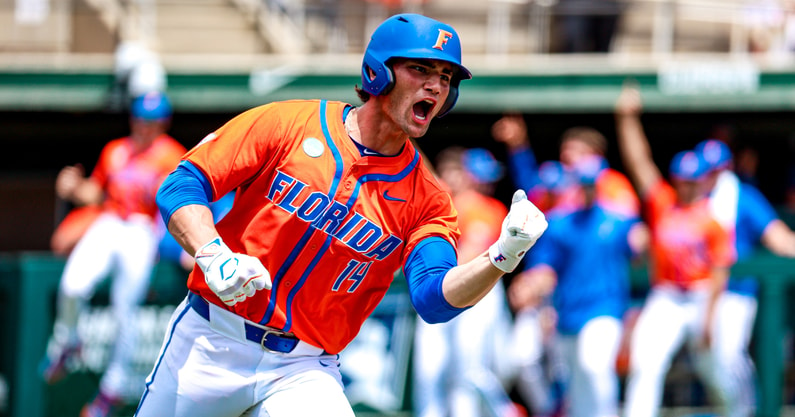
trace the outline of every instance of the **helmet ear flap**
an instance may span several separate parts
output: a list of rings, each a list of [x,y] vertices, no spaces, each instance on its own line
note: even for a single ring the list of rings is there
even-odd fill
[[[439,110],[439,114],[436,115],[436,117],[442,117],[448,113],[452,110],[458,100],[458,85],[461,81],[459,79],[458,82],[454,82],[450,84],[450,91],[447,95],[447,100],[445,100],[441,110]]]
[[[394,85],[394,76],[391,69],[388,64],[373,57],[369,52],[365,54],[362,67],[362,80],[364,90],[373,95],[379,95],[386,94],[391,90]]]
[[[436,117],[443,117],[453,108],[456,103],[458,98],[459,92],[458,86],[451,85],[449,89],[449,93],[447,98],[444,103],[440,111]]]

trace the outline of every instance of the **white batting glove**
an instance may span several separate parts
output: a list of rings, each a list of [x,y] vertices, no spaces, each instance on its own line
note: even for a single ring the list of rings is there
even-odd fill
[[[524,190],[518,190],[514,193],[509,213],[503,221],[500,237],[489,249],[490,262],[497,268],[507,273],[512,272],[518,265],[526,253],[535,243],[547,228],[548,224],[543,213],[532,203],[528,200]]]
[[[271,276],[259,259],[243,254],[232,252],[219,236],[200,248],[194,257],[198,265],[204,273],[205,280],[209,287],[226,305],[231,306],[252,296],[259,290],[272,288]]]

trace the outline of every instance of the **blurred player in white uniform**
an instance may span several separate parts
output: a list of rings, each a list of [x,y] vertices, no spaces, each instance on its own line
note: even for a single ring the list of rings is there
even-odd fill
[[[418,417],[474,417],[484,415],[483,395],[495,392],[499,399],[489,400],[499,408],[510,407],[501,382],[499,360],[505,360],[508,349],[507,336],[510,331],[511,320],[503,285],[495,286],[479,303],[447,323],[429,324],[419,319],[416,326],[414,357],[414,390],[415,412]],[[440,179],[451,194],[459,217],[459,224],[462,234],[458,248],[459,262],[465,262],[481,254],[500,233],[501,219],[508,213],[505,205],[492,197],[494,183],[502,177],[503,168],[486,149],[466,149],[454,147],[443,150],[438,157],[436,167]]]
[[[644,205],[644,219],[651,230],[651,247],[649,269],[651,287],[631,336],[630,371],[627,381],[625,413],[628,417],[654,417],[659,413],[665,378],[674,356],[686,343],[698,365],[696,369],[706,386],[719,394],[724,394],[725,379],[721,373],[730,364],[718,362],[724,359],[718,352],[724,341],[717,325],[721,320],[718,306],[726,287],[729,271],[736,258],[730,234],[714,219],[708,205],[709,184],[706,177],[710,169],[701,155],[691,150],[676,153],[669,166],[670,182],[664,179],[652,156],[651,148],[640,120],[642,106],[639,90],[625,86],[616,105],[617,133],[622,159]],[[726,398],[718,400],[726,405]]]
[[[187,150],[166,132],[172,113],[171,103],[165,95],[155,92],[136,97],[131,106],[130,135],[106,143],[91,176],[85,177],[81,166],[68,166],[62,169],[56,181],[56,191],[59,197],[80,206],[97,205],[102,206],[102,212],[91,224],[69,255],[60,283],[53,340],[41,366],[44,380],[51,384],[61,380],[70,370],[70,360],[80,354],[81,343],[77,330],[78,317],[94,294],[95,289],[108,275],[113,277],[110,293],[110,303],[120,328],[126,329],[118,337],[95,399],[83,408],[81,417],[105,416],[122,405],[124,388],[128,381],[130,363],[135,352],[135,331],[132,325],[138,306],[144,301],[157,254],[159,239],[155,218],[158,212],[154,199],[159,186]]]
[[[732,169],[733,154],[727,144],[714,139],[709,139],[699,143],[695,149],[708,163],[711,169],[710,178],[710,210],[719,223],[727,229],[733,238],[738,260],[748,259],[760,245],[780,256],[795,257],[795,234],[777,215],[774,209],[761,193],[752,185],[741,181]],[[715,347],[723,358],[720,363],[731,364],[721,369],[724,393],[718,397],[726,399],[730,417],[745,417],[754,415],[756,407],[756,388],[755,368],[748,349],[752,334],[757,308],[758,283],[754,277],[731,276],[727,288],[720,301],[718,317],[717,330],[721,335],[721,343]]]
[[[633,257],[645,252],[648,244],[648,230],[637,217],[627,217],[604,208],[596,203],[595,181],[606,165],[602,158],[596,157],[576,164],[568,175],[573,183],[583,188],[585,199],[584,206],[573,210],[557,209],[549,212],[550,226],[544,237],[526,260],[528,268],[512,281],[509,291],[511,301],[520,311],[537,303],[538,288],[546,288],[557,313],[557,330],[554,346],[565,360],[565,371],[563,375],[566,415],[573,417],[610,417],[618,414],[619,386],[615,365],[622,334],[622,319],[629,303],[629,267]]]

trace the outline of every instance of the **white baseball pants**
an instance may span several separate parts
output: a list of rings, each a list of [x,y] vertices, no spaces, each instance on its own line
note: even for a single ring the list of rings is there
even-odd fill
[[[732,321],[731,302],[727,303],[726,292],[720,299],[712,326],[712,341],[710,350],[699,349],[698,344],[702,337],[708,294],[707,289],[685,291],[659,285],[651,290],[636,325],[631,339],[630,362],[630,374],[628,378],[625,406],[625,414],[629,417],[656,417],[660,407],[665,377],[674,356],[686,341],[696,363],[695,370],[707,387],[713,391],[726,409],[726,415],[740,415],[737,379],[728,375],[737,369],[736,355],[724,353],[720,351],[737,351],[729,347],[742,325]]]
[[[566,335],[558,334],[558,342],[567,365],[568,373],[568,381],[566,395],[566,405],[569,417],[613,417],[618,415],[619,392],[619,383],[615,366],[622,335],[622,322],[615,317],[602,316],[589,320],[577,335]]]
[[[77,244],[67,260],[60,282],[57,323],[76,339],[78,315],[94,294],[96,288],[106,278],[111,277],[110,300],[111,308],[120,328],[134,328],[134,320],[138,308],[145,299],[154,265],[156,260],[159,237],[154,224],[148,216],[138,215],[125,220],[106,212],[97,218]],[[128,331],[118,338],[106,370],[100,382],[101,391],[110,395],[121,395],[130,373],[129,369],[136,348],[135,331]]]
[[[321,349],[302,342],[290,353],[272,353],[264,350],[260,345],[245,338],[244,320],[239,316],[210,304],[210,322],[202,317],[183,300],[172,316],[159,356],[146,382],[146,388],[135,415],[139,417],[305,417],[355,417],[343,390],[337,355],[324,354]]]

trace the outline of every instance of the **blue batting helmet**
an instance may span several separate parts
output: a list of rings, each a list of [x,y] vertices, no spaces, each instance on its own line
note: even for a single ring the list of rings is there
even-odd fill
[[[461,64],[461,44],[457,33],[451,26],[419,14],[406,13],[392,16],[386,20],[375,30],[365,51],[362,66],[362,78],[363,90],[373,95],[387,94],[394,84],[394,75],[388,61],[393,58],[411,58],[434,59],[450,62],[457,68],[451,80],[449,94],[438,115],[440,117],[448,113],[456,103],[458,96],[458,88],[461,80],[471,78],[471,72]],[[376,75],[371,78],[369,71]]]
[[[694,151],[681,151],[675,155],[670,164],[669,173],[672,177],[684,180],[694,181],[703,178],[709,171],[708,163],[704,160],[700,154]]]
[[[475,148],[464,151],[463,156],[463,164],[466,170],[480,183],[492,183],[498,181],[502,178],[504,171],[502,164],[496,160],[491,152],[483,148]]]
[[[711,170],[727,168],[730,164],[733,158],[731,150],[727,144],[717,139],[708,139],[696,144],[695,151],[701,155],[704,160],[708,163]]]
[[[538,177],[543,187],[551,191],[559,192],[568,187],[571,183],[570,175],[565,168],[559,161],[549,160],[540,164],[538,170]]]
[[[154,91],[139,96],[134,99],[131,106],[131,115],[135,118],[154,121],[155,120],[162,120],[170,118],[172,114],[172,106],[167,96],[161,92]]]
[[[608,168],[607,160],[600,156],[594,156],[585,158],[575,164],[573,168],[574,179],[581,185],[586,186],[594,186],[604,169]]]

